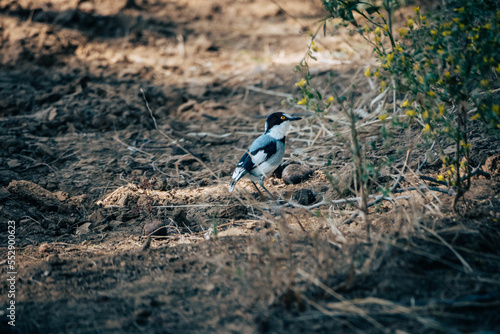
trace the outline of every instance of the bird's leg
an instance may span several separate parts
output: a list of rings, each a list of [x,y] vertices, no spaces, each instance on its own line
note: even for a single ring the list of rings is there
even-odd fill
[[[253,185],[257,191],[260,196],[262,201],[267,201],[267,199],[257,186],[254,181],[251,181]]]
[[[277,198],[264,186],[264,182],[265,176],[262,176],[259,181],[260,186],[270,195],[273,200],[277,200]]]

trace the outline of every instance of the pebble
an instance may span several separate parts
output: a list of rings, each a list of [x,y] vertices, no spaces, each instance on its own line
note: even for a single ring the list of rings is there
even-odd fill
[[[303,165],[293,164],[286,166],[282,173],[282,178],[285,184],[298,184],[307,180],[312,176],[314,172],[309,168]]]
[[[293,199],[298,203],[302,205],[307,206],[312,204],[316,201],[316,197],[312,191],[308,189],[299,189],[293,193]]]

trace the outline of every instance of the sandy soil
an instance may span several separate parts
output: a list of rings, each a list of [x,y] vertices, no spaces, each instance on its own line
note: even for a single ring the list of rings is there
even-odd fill
[[[124,8],[125,1],[92,0],[0,1],[0,190],[1,274],[7,277],[7,221],[16,221],[16,328],[7,325],[8,285],[4,279],[0,287],[2,333],[146,333],[367,332],[494,332],[500,329],[500,144],[476,127],[472,136],[473,158],[492,178],[476,177],[458,215],[450,210],[451,197],[441,194],[416,196],[395,206],[387,202],[372,208],[373,236],[367,241],[364,223],[341,224],[354,210],[348,206],[319,206],[313,210],[262,202],[248,182],[240,182],[234,194],[226,192],[230,173],[247,146],[262,132],[266,115],[283,109],[281,100],[298,92],[294,84],[303,76],[293,71],[307,50],[309,29],[324,15],[319,1],[217,0],[138,1],[140,8]],[[277,176],[270,177],[265,184],[279,197],[306,205],[320,202],[323,198],[336,199],[355,196],[348,191],[340,195],[329,183],[324,171],[336,172],[346,184],[351,174],[348,144],[330,135],[332,120],[305,114],[301,108],[286,111],[303,114],[304,120],[294,125],[287,141],[287,162],[299,162],[314,172],[311,178],[300,184],[287,185]],[[311,72],[323,81],[332,70],[342,88],[372,60],[362,41],[345,35],[323,37],[318,62],[311,63]],[[425,166],[422,172],[433,176],[440,170],[439,160]],[[413,152],[408,166],[415,168],[423,154],[419,148]],[[401,135],[400,146],[412,138],[409,132]],[[373,135],[367,126],[365,137]]]

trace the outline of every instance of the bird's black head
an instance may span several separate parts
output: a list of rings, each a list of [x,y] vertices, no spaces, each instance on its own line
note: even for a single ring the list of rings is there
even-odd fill
[[[300,117],[294,117],[288,114],[281,112],[277,112],[268,116],[268,117],[266,121],[265,132],[268,133],[274,128],[285,136],[287,131],[288,131],[290,121],[300,120],[302,118]],[[275,127],[279,126],[279,128]]]

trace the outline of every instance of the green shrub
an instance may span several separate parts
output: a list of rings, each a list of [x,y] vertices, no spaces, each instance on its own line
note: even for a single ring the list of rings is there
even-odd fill
[[[358,33],[369,43],[373,45],[373,50],[380,63],[379,67],[366,69],[365,76],[377,77],[380,90],[394,89],[399,97],[406,97],[397,110],[398,115],[390,115],[394,126],[419,124],[425,139],[436,144],[440,151],[445,173],[438,176],[438,180],[447,182],[458,190],[455,203],[470,186],[470,146],[467,127],[476,122],[482,122],[487,128],[496,130],[500,128],[499,98],[500,84],[498,78],[500,74],[500,3],[495,0],[460,0],[448,1],[445,7],[428,16],[422,14],[418,6],[414,8],[414,14],[408,17],[403,27],[397,30],[398,38],[393,32],[391,16],[396,3],[389,0],[382,1],[383,8],[361,1],[323,0],[323,4],[330,14],[330,18],[341,19],[341,24],[350,28],[351,33]],[[326,103],[320,94],[308,85],[309,79],[308,75],[300,84],[304,98],[298,102],[315,111],[321,111],[334,101],[331,97]],[[308,51],[308,56],[314,58],[316,34],[311,34],[313,41]],[[454,154],[446,154],[444,149],[452,143],[455,147]],[[384,123],[392,111],[388,110],[379,117]],[[303,61],[301,66],[307,66],[307,61]],[[357,21],[364,21],[362,26]]]

